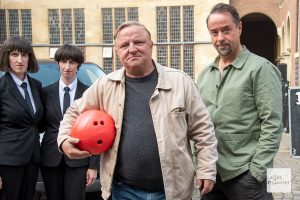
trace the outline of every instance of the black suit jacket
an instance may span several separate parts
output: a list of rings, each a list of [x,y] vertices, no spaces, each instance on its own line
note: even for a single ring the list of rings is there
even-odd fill
[[[29,82],[35,105],[36,109],[34,116],[31,114],[30,109],[10,74],[8,72],[0,78],[0,165],[19,166],[27,164],[32,157],[35,163],[40,163],[39,125],[43,116],[43,106],[40,97],[42,86],[38,80],[28,77]]]
[[[90,158],[79,159],[73,160],[69,159],[66,155],[61,154],[58,150],[57,141],[58,130],[60,125],[60,122],[63,118],[60,105],[59,94],[59,83],[58,81],[44,88],[43,89],[42,94],[42,98],[45,112],[44,117],[44,129],[45,131],[41,146],[42,162],[42,166],[51,167],[55,167],[59,165],[61,161],[61,159],[65,159],[66,164],[71,167],[79,167],[88,166],[92,169],[97,169],[99,166],[99,156],[93,156]],[[78,81],[76,90],[75,95],[75,99],[81,98],[83,92],[89,87]]]

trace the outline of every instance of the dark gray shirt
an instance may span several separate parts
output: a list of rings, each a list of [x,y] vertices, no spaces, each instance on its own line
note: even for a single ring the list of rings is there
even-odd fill
[[[115,173],[115,180],[124,182],[126,184],[149,191],[163,191],[164,189],[160,162],[156,137],[149,105],[149,101],[154,91],[157,84],[158,76],[156,69],[146,77],[138,78],[133,78],[125,77],[125,103],[122,130]]]

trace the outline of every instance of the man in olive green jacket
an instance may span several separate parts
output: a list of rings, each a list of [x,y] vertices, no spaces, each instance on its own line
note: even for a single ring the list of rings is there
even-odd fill
[[[242,25],[238,14],[234,7],[226,4],[220,3],[213,8],[207,19],[207,26],[211,36],[212,42],[219,55],[212,64],[205,68],[201,71],[197,81],[202,98],[208,109],[215,126],[215,130],[218,141],[218,147],[219,159],[217,163],[217,181],[214,190],[210,193],[206,195],[205,199],[213,200],[220,199],[236,200],[249,199],[263,199],[267,196],[272,196],[266,192],[266,173],[267,169],[272,167],[273,159],[278,150],[282,133],[282,108],[281,75],[277,68],[267,60],[252,53],[244,46],[240,45],[240,36],[242,29]]]

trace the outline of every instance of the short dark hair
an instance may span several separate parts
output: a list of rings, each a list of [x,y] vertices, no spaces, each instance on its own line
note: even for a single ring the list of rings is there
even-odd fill
[[[141,27],[146,31],[150,38],[151,40],[151,34],[149,30],[142,24],[136,21],[129,21],[122,23],[116,30],[114,35],[113,37],[114,41],[117,37],[120,31],[127,27],[134,26],[139,26]]]
[[[240,21],[241,21],[240,18],[239,14],[236,9],[236,8],[228,4],[223,3],[219,3],[217,4],[213,7],[212,8],[206,20],[206,24],[208,25],[208,21],[211,14],[217,13],[221,13],[226,12],[230,13],[233,19],[233,22],[237,25],[239,25]]]
[[[73,45],[69,44],[65,44],[61,46],[60,46],[56,52],[55,53],[54,58],[57,63],[58,63],[61,61],[71,60],[76,62],[79,64],[77,68],[79,68],[82,63],[84,62],[84,58],[83,53],[79,48]]]
[[[20,36],[11,36],[6,39],[3,44],[0,51],[0,70],[7,72],[9,72],[10,71],[9,56],[11,52],[16,51],[20,52],[21,53],[28,53],[29,57],[28,66],[27,71],[33,73],[38,72],[39,68],[33,49],[30,42],[24,38]]]

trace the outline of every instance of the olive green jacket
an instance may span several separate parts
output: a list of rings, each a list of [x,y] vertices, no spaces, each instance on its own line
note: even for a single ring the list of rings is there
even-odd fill
[[[266,177],[266,169],[272,167],[273,159],[278,150],[282,133],[282,91],[281,76],[279,70],[271,63],[267,60],[252,53],[244,47],[237,58],[228,66],[224,70],[222,76],[218,68],[218,58],[211,64],[200,72],[197,81],[200,93],[213,121],[218,142],[219,159],[217,163],[217,170],[223,181],[231,179],[250,169],[251,174],[259,181],[263,181]]]

